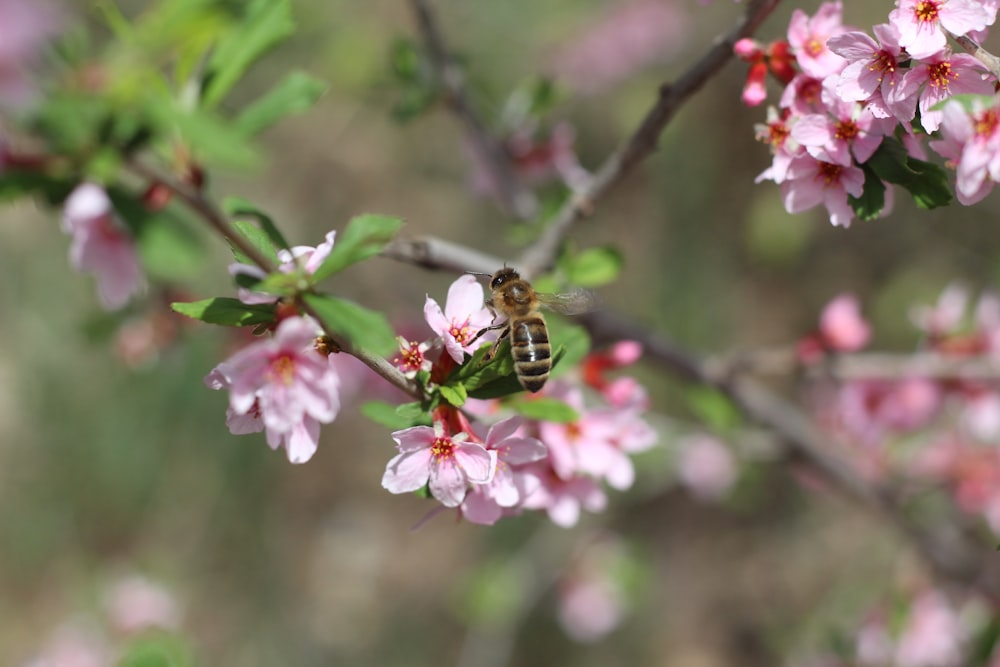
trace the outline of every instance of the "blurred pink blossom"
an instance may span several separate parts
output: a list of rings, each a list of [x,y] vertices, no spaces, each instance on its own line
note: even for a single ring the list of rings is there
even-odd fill
[[[623,597],[620,589],[605,577],[594,576],[589,578],[573,578],[564,583],[559,590],[558,620],[564,631],[574,640],[585,643],[594,642],[602,638],[612,631],[620,624],[625,612]]]
[[[28,105],[37,97],[37,87],[30,70],[38,61],[45,43],[59,31],[62,23],[62,15],[53,4],[44,0],[0,0],[0,107],[19,109]]]
[[[114,212],[110,198],[103,188],[93,183],[82,183],[71,193],[64,204],[62,229],[71,235],[70,261],[76,270],[94,274],[98,284],[98,291],[102,305],[109,310],[115,310],[124,306],[132,296],[142,291],[146,284],[135,243],[131,233]]]
[[[833,409],[841,426],[851,435],[864,443],[873,445],[894,434],[912,431],[925,425],[936,415],[943,401],[942,391],[938,384],[923,378],[907,378],[896,381],[882,380],[860,380],[847,383],[840,390]]]
[[[180,608],[172,593],[162,585],[143,576],[132,575],[116,581],[105,593],[105,605],[110,622],[115,628],[124,633],[129,634],[152,628],[159,628],[171,630],[179,628],[181,620]]]
[[[26,667],[106,667],[114,663],[112,649],[107,640],[87,624],[76,622],[68,622],[57,629],[47,641],[40,654],[23,666]]]
[[[673,3],[662,0],[631,0],[616,4],[590,28],[576,33],[571,43],[557,54],[554,60],[554,72],[557,78],[567,82],[574,90],[587,94],[597,94],[609,88],[643,67],[665,59],[683,47],[688,37],[688,21],[686,13]]]
[[[696,434],[682,438],[678,443],[680,450],[678,456],[677,470],[680,482],[698,498],[707,501],[715,501],[724,498],[737,479],[737,466],[730,449],[714,437],[706,434]]]
[[[904,627],[898,639],[895,654],[895,664],[899,667],[960,667],[963,663],[963,645],[966,638],[959,615],[942,594],[935,591],[930,591],[921,595],[913,602]]]
[[[579,520],[581,509],[585,509],[590,512],[602,512],[607,504],[607,498],[599,485],[588,477],[581,476],[565,479],[559,476],[546,461],[527,465],[523,470],[525,474],[534,477],[535,490],[524,499],[521,506],[525,509],[537,509],[546,511],[551,521],[557,525],[566,528],[576,525]]]
[[[824,309],[820,316],[819,331],[821,336],[831,350],[846,352],[856,351],[864,347],[871,338],[871,327],[861,314],[859,300],[852,294],[841,294],[831,301]]]

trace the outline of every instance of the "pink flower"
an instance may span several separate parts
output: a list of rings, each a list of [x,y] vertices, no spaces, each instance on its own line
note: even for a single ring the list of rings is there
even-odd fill
[[[825,88],[823,98],[827,113],[803,115],[792,128],[792,138],[817,160],[833,163],[847,167],[853,165],[852,156],[860,163],[866,162],[881,144],[883,136],[880,126],[870,111],[864,108],[858,102],[846,102],[834,96]]]
[[[340,380],[329,359],[314,349],[319,330],[314,321],[305,317],[293,317],[280,322],[273,337],[255,342],[235,354],[212,371],[205,379],[210,388],[229,388],[231,417],[226,421],[234,431],[250,432],[258,416],[267,433],[269,445],[274,448],[285,444],[291,462],[304,462],[312,456],[318,436],[318,423],[330,423],[336,418],[340,405],[339,388]]]
[[[915,115],[914,108],[919,107],[921,125],[929,133],[937,131],[943,116],[943,111],[932,109],[944,100],[959,94],[992,95],[994,91],[993,83],[984,78],[984,67],[976,58],[967,54],[950,54],[945,52],[928,55],[925,60],[915,63],[904,75],[888,101],[898,119],[905,121],[912,119]]]
[[[784,207],[790,213],[799,213],[821,204],[825,206],[830,216],[830,222],[836,226],[849,227],[854,214],[848,200],[848,195],[860,198],[864,183],[864,172],[854,166],[846,166],[817,160],[809,155],[794,159],[788,168],[787,179],[781,185]]]
[[[945,30],[957,36],[961,36],[971,31],[984,30],[990,21],[990,13],[979,0],[898,0],[897,8],[889,13],[890,23],[896,27],[900,35],[899,44],[915,59],[925,59],[943,50],[947,44]]]
[[[788,40],[802,70],[806,75],[820,79],[840,71],[844,66],[846,61],[827,47],[828,39],[846,30],[842,24],[842,4],[838,2],[826,2],[821,5],[814,16],[810,17],[801,10],[795,10],[789,23]]]
[[[869,341],[871,334],[871,326],[861,315],[859,301],[854,295],[846,294],[841,294],[829,303],[824,309],[821,315],[819,329],[820,335],[828,348],[835,351],[850,352],[863,348]]]
[[[678,463],[679,480],[699,499],[713,501],[721,499],[730,490],[737,478],[737,468],[730,449],[715,438],[706,434],[696,434],[684,438],[679,442],[680,449]]]
[[[132,575],[115,582],[107,591],[105,597],[105,604],[109,618],[114,627],[124,633],[135,633],[150,628],[176,629],[180,626],[181,614],[179,606],[172,594],[163,586],[143,576]]]
[[[873,27],[877,42],[863,32],[848,32],[831,38],[827,43],[830,49],[848,61],[837,81],[837,93],[846,101],[864,102],[876,118],[889,118],[892,114],[886,101],[901,79],[903,72],[899,67],[899,61],[905,58],[898,43],[898,31],[890,24],[880,24]]]
[[[316,247],[306,246],[295,246],[289,249],[280,249],[277,254],[279,262],[277,270],[288,275],[300,270],[307,275],[312,275],[321,266],[332,250],[335,240],[336,231],[330,231],[325,236],[325,241]],[[240,287],[238,296],[243,303],[250,304],[274,303],[279,299],[272,295],[254,291]],[[262,281],[266,276],[265,272],[256,266],[239,263],[234,263],[229,266],[229,273],[233,276],[246,275]]]
[[[957,284],[951,284],[943,291],[935,305],[931,306],[920,306],[913,309],[910,316],[911,320],[918,329],[935,338],[941,337],[958,329],[962,324],[969,302],[969,292],[964,286]]]
[[[483,288],[474,276],[466,274],[458,278],[449,288],[444,313],[435,300],[427,296],[424,311],[425,318],[432,330],[442,337],[447,353],[458,363],[462,363],[466,352],[475,352],[472,341],[478,331],[492,324],[494,317],[485,306]],[[488,333],[475,342],[475,347],[495,337]]]
[[[895,664],[899,667],[952,667],[963,663],[963,647],[967,637],[958,614],[941,593],[931,591],[921,595],[913,602],[903,630],[898,639],[895,655]]]
[[[393,358],[392,362],[407,378],[412,379],[421,371],[430,371],[433,364],[425,355],[430,348],[430,344],[426,342],[408,341],[400,335],[397,339],[400,350],[399,356]]]
[[[37,96],[36,84],[30,78],[30,68],[38,61],[45,43],[59,31],[62,17],[53,4],[44,0],[29,2],[22,0],[0,0],[0,106],[20,109],[31,103]]]
[[[71,235],[70,262],[79,272],[94,273],[98,284],[98,291],[102,304],[106,309],[115,310],[125,305],[132,296],[141,292],[145,287],[145,278],[139,263],[138,253],[131,233],[114,213],[111,201],[104,189],[93,183],[84,183],[77,187],[65,201],[62,228]]]
[[[467,441],[469,436],[463,432],[453,436],[446,433],[444,425],[436,421],[433,427],[415,426],[392,434],[400,453],[388,462],[382,481],[383,487],[395,494],[413,492],[429,484],[431,495],[447,507],[458,507],[465,498],[469,484],[485,484],[492,481],[497,467],[497,451],[488,451],[481,445]]]
[[[599,512],[605,509],[607,502],[605,494],[594,480],[580,476],[563,480],[545,461],[525,466],[524,473],[534,477],[536,489],[522,501],[521,507],[525,509],[538,509],[546,511],[550,520],[561,527],[568,528],[574,526],[579,520],[581,509],[585,509],[591,512]]]
[[[988,108],[978,99],[973,99],[971,113],[958,101],[947,102],[942,112],[941,129],[942,140],[930,142],[931,148],[949,160],[956,168],[956,194],[960,204],[971,205],[983,199],[1000,179],[1000,103],[995,99]]]
[[[756,138],[770,146],[773,158],[772,165],[765,172],[758,176],[755,182],[763,180],[771,180],[780,185],[787,177],[788,169],[795,157],[803,154],[803,149],[792,136],[793,123],[797,121],[800,116],[793,116],[788,108],[780,112],[772,106],[767,109],[767,123],[755,125]]]
[[[578,642],[589,643],[598,641],[616,628],[621,623],[625,609],[623,594],[620,588],[614,585],[606,576],[587,579],[574,578],[568,581],[559,590],[558,621],[568,636]]]
[[[496,473],[489,483],[474,486],[462,505],[463,516],[474,523],[491,525],[502,517],[504,509],[516,507],[534,489],[533,478],[529,480],[517,470],[521,466],[538,461],[548,456],[546,448],[539,439],[516,435],[522,420],[516,416],[499,422],[490,427],[485,440],[486,451],[495,451],[497,456]]]
[[[68,622],[57,629],[47,640],[41,654],[28,663],[26,667],[105,667],[115,662],[114,652],[107,639],[94,628],[87,624],[79,622]]]

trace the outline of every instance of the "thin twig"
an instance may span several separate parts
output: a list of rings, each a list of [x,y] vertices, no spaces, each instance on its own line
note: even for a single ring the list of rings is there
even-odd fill
[[[234,230],[228,219],[218,207],[200,191],[188,187],[173,179],[160,174],[137,159],[132,157],[128,163],[135,173],[151,183],[159,183],[165,187],[221,236],[267,273],[274,272],[275,266],[241,235]],[[408,379],[395,367],[385,359],[362,348],[353,346],[349,342],[334,333],[320,315],[303,302],[300,307],[320,324],[326,334],[340,350],[357,358],[377,374],[395,387],[418,399],[423,397],[420,386]]]
[[[977,59],[992,73],[995,78],[1000,79],[1000,58],[983,48],[967,36],[952,36],[958,44],[968,53]]]
[[[491,180],[495,183],[502,206],[520,219],[530,219],[538,212],[538,202],[533,193],[523,185],[512,168],[511,161],[497,139],[489,132],[477,113],[468,95],[462,68],[455,62],[448,50],[428,0],[409,0],[428,55],[446,95],[445,102],[451,111],[462,124],[472,148],[490,173]]]
[[[680,107],[706,84],[733,56],[733,47],[738,40],[752,35],[778,4],[781,0],[755,0],[749,3],[742,19],[730,33],[716,41],[706,54],[673,83],[665,83],[660,87],[657,101],[647,113],[637,130],[611,155],[605,160],[586,186],[575,192],[567,202],[556,214],[538,241],[527,250],[518,265],[526,276],[538,275],[551,268],[562,242],[575,223],[593,210],[597,200],[636,166],[656,150],[659,136]]]

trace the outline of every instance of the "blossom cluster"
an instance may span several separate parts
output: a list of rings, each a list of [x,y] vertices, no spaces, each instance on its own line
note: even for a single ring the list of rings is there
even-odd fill
[[[786,39],[765,46],[747,38],[736,45],[736,54],[752,64],[742,98],[749,105],[761,104],[766,97],[765,79],[769,71],[784,85],[778,106],[769,108],[766,123],[758,126],[757,137],[772,147],[773,164],[757,178],[780,184],[785,209],[792,214],[824,204],[834,225],[847,227],[855,216],[855,205],[865,192],[886,191],[881,213],[892,207],[887,183],[868,181],[881,178],[865,165],[888,137],[899,136],[911,159],[924,160],[927,154],[921,138],[938,132],[940,137],[927,145],[958,169],[957,194],[960,203],[970,204],[984,197],[999,175],[996,101],[977,101],[970,107],[957,101],[941,104],[959,95],[993,96],[997,78],[974,56],[951,51],[947,36],[981,38],[995,21],[1000,2],[972,0],[898,0],[886,23],[874,26],[872,35],[843,25],[841,2],[825,2],[812,17],[798,9],[792,15]]]
[[[983,292],[975,300],[966,288],[954,284],[945,290],[936,304],[914,308],[910,317],[922,340],[907,371],[890,376],[880,376],[876,368],[869,377],[855,377],[822,386],[814,396],[820,422],[849,447],[851,461],[866,475],[878,479],[891,475],[946,488],[963,510],[983,517],[993,532],[1000,535],[1000,452],[995,445],[1000,439],[1000,383],[988,374],[968,375],[962,367],[984,370],[1000,364],[1000,296]],[[841,341],[840,346],[828,346],[828,352],[858,351],[867,343],[870,327],[851,297],[841,296],[828,306],[821,320],[820,333],[829,340]],[[807,338],[806,350],[813,350],[815,334]],[[803,361],[810,364],[819,360],[811,352]]]

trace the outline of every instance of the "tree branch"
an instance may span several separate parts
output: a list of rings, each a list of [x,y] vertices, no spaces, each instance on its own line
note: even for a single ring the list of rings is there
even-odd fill
[[[445,94],[445,103],[462,125],[474,151],[489,171],[491,179],[496,185],[502,206],[520,219],[530,219],[537,213],[538,203],[533,193],[523,185],[512,168],[511,163],[501,144],[493,137],[475,111],[467,93],[464,74],[448,51],[428,0],[409,0],[429,57]]]
[[[680,107],[685,103],[725,66],[732,57],[735,43],[740,39],[751,36],[776,7],[781,0],[752,0],[747,6],[744,16],[730,33],[718,39],[705,55],[693,65],[675,83],[665,83],[660,87],[657,101],[647,113],[637,130],[612,154],[605,160],[585,187],[573,193],[568,201],[556,214],[538,241],[527,250],[516,265],[527,276],[537,275],[550,269],[565,237],[576,222],[593,210],[597,200],[616,184],[637,165],[656,150],[659,136]]]

